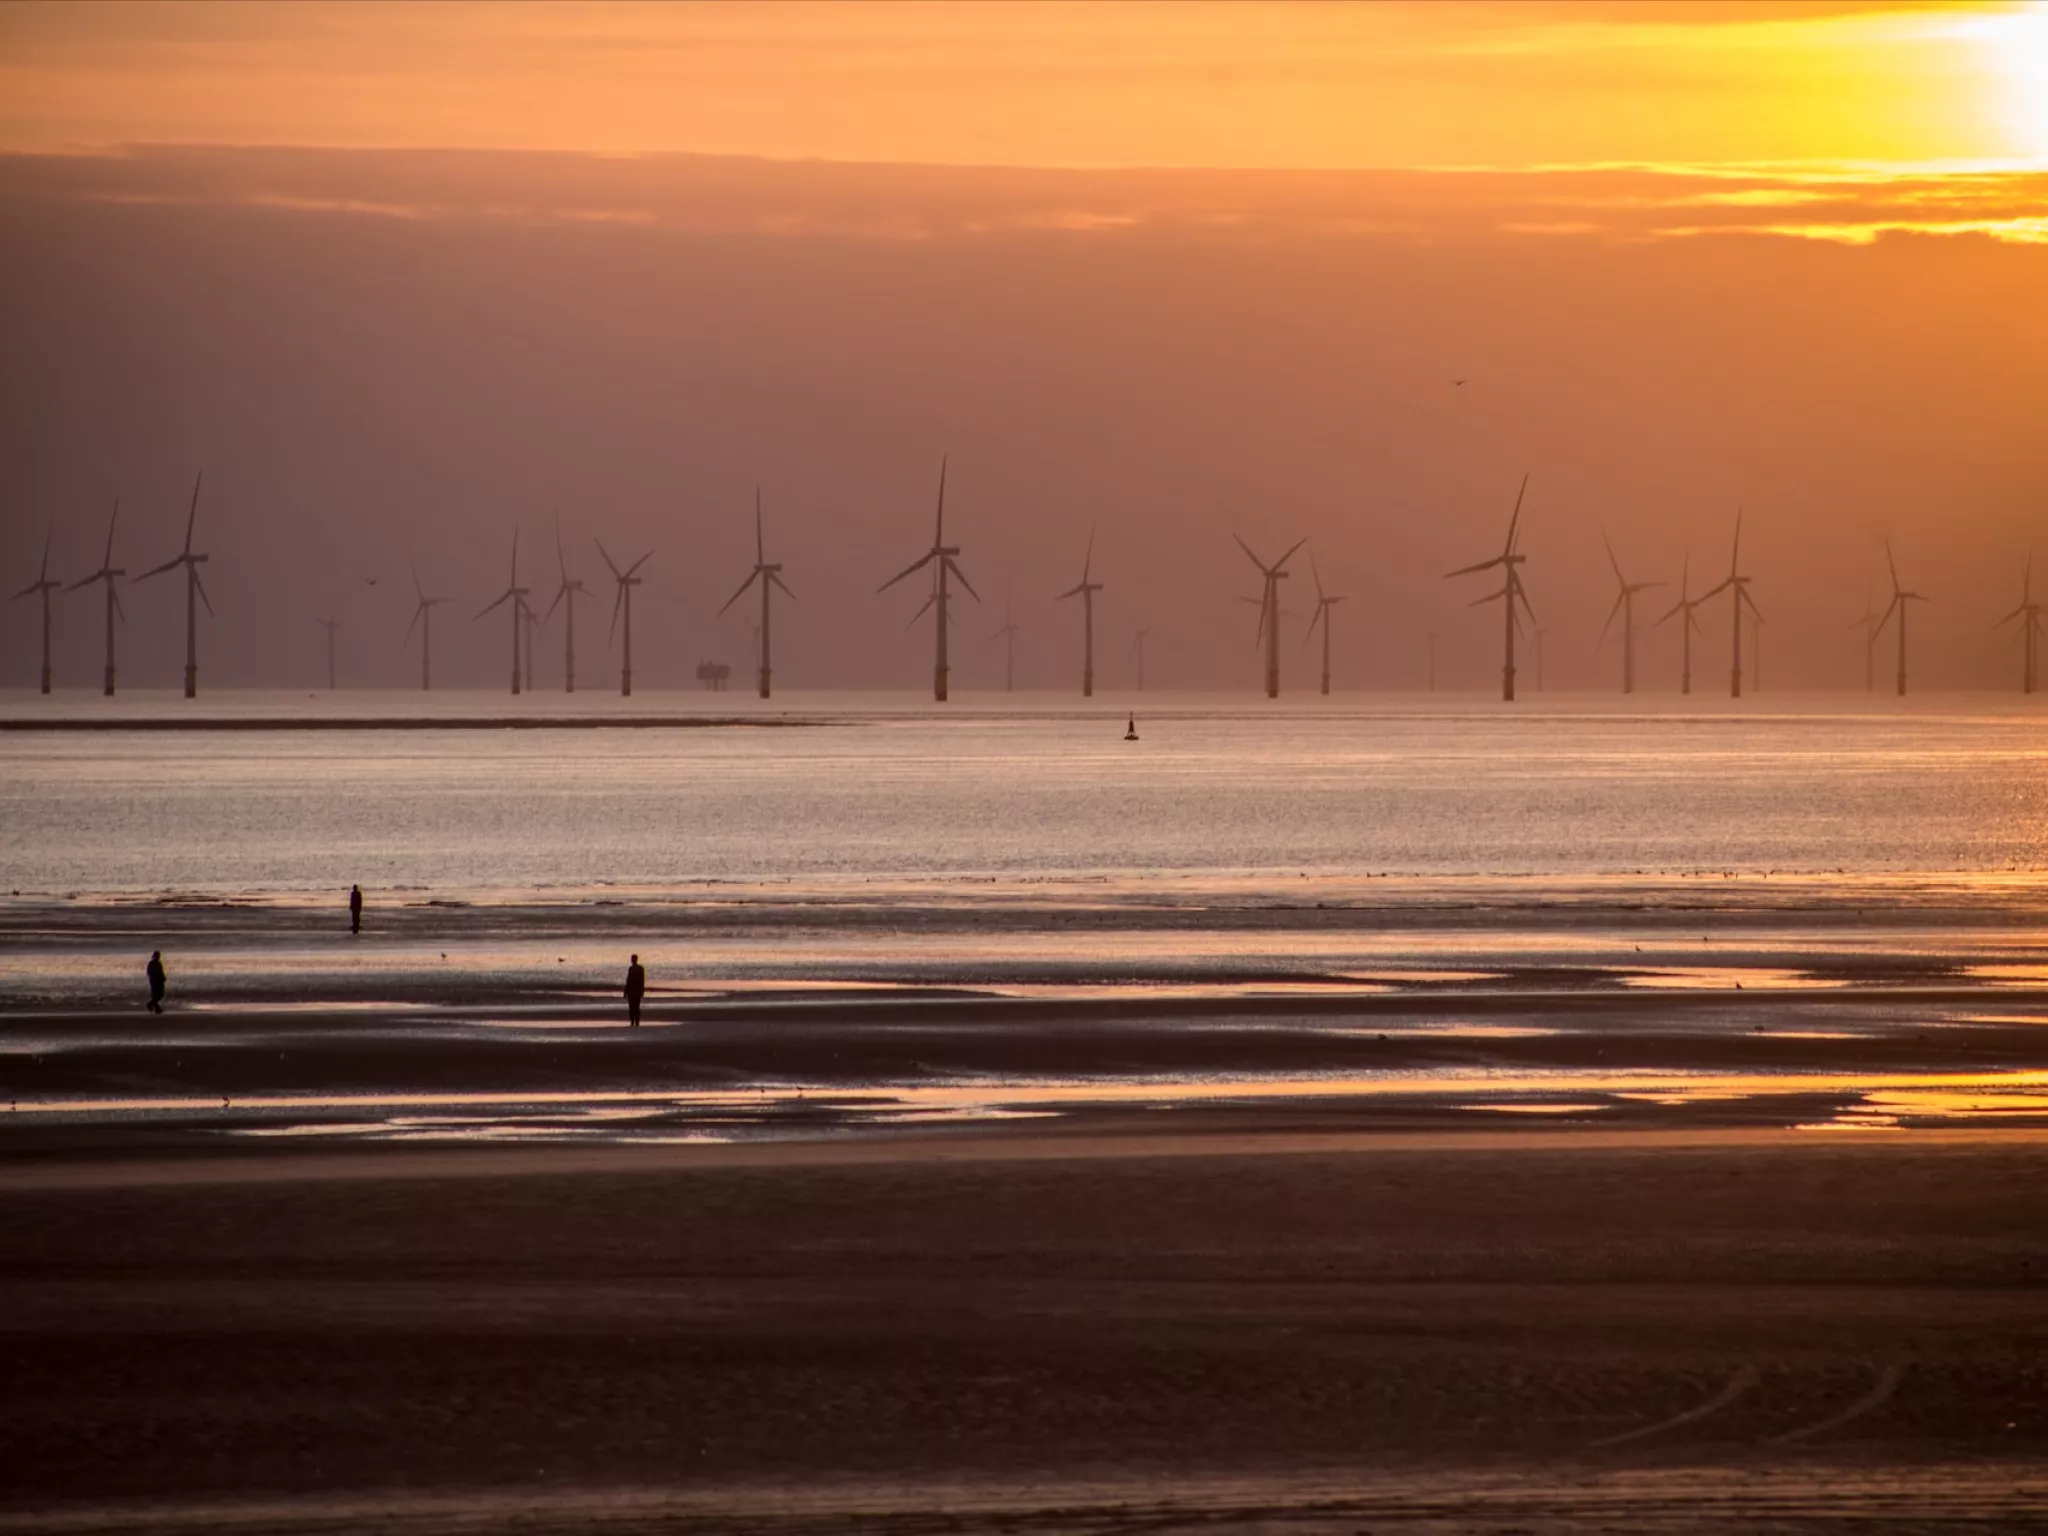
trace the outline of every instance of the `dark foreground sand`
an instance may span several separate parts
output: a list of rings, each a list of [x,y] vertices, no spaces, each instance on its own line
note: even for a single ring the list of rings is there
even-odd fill
[[[244,1530],[1533,1531],[1748,1529],[2014,1530],[2048,1521],[2048,1141],[2037,1132],[1511,1131],[1456,1136],[1286,1132],[1178,1112],[1051,1127],[820,1143],[598,1149],[357,1147],[308,1153],[225,1141],[218,1152],[132,1159],[111,1141],[0,1164],[0,1530]]]

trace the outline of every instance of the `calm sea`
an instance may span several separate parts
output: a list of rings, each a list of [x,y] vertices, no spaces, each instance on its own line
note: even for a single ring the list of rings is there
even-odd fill
[[[0,732],[0,857],[6,888],[25,897],[170,891],[223,895],[328,891],[350,884],[460,896],[724,883],[783,891],[977,884],[1200,888],[1388,874],[1535,878],[1704,872],[1977,875],[2048,868],[2048,715],[2016,699],[1878,700],[1806,697],[1623,709],[1620,699],[1550,699],[1509,709],[1472,696],[1263,700],[1164,695],[1096,701],[971,695],[942,710],[910,696],[804,695],[774,702],[696,694],[633,699],[638,714],[738,713],[817,722],[797,729]],[[4,719],[203,715],[261,721],[340,713],[359,717],[599,714],[622,707],[616,696],[358,694],[331,697],[219,694],[199,701],[0,698]],[[1121,739],[1134,706],[1141,740]]]

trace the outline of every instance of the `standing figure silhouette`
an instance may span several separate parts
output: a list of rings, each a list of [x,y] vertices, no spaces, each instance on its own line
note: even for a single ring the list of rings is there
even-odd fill
[[[636,953],[631,956],[624,988],[624,995],[627,1002],[629,1014],[629,1027],[636,1028],[640,1026],[642,1001],[646,988],[645,972]]]
[[[352,885],[349,901],[349,908],[352,933],[360,933],[360,928],[363,900],[359,885]]]
[[[146,967],[146,975],[150,989],[149,1010],[160,1015],[163,1011],[162,1002],[166,986],[166,974],[160,951],[154,951]]]

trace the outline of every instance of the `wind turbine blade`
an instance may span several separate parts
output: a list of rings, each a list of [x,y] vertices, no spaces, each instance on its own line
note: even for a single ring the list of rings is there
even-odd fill
[[[416,561],[408,561],[416,591],[416,597],[424,603],[424,591],[417,574]]]
[[[125,628],[125,609],[119,597],[118,587],[110,583],[109,592],[117,616]]]
[[[627,578],[631,578],[651,557],[655,550],[651,549],[627,567],[623,574]]]
[[[1731,577],[1739,573],[1739,554],[1740,538],[1743,514],[1743,510],[1739,505],[1731,555]]]
[[[1268,569],[1239,535],[1233,532],[1232,536],[1254,565],[1264,574]]]
[[[1904,606],[1898,597],[1894,596],[1892,602],[1887,606],[1871,634],[1873,640],[1884,632],[1893,613]]]
[[[38,579],[38,585],[47,581],[47,567],[54,525],[54,516],[46,524],[46,537]]]
[[[754,572],[750,573],[738,589],[717,612],[715,616],[721,616],[742,596],[747,592],[759,577],[761,573],[758,568]]]
[[[1519,512],[1523,502],[1530,474],[1525,472],[1515,502],[1503,555],[1514,553],[1518,531]]]
[[[1604,641],[1611,627],[1613,620],[1622,610],[1626,601],[1626,592],[1618,597],[1608,614],[1596,643],[1596,651],[1604,645]]]
[[[877,588],[878,594],[925,567],[936,557],[935,551],[928,553]]]
[[[1473,600],[1466,605],[1469,607],[1476,607],[1502,598],[1507,595],[1507,587]]]
[[[1627,583],[1619,565],[1609,539],[1603,527],[1601,533],[1602,541],[1609,559],[1611,568],[1618,584],[1625,587]]]
[[[1704,592],[1695,602],[1704,603],[1716,596],[1723,590],[1727,589],[1732,583],[1732,576]]]
[[[948,460],[948,455],[942,455],[941,472],[938,489],[937,504],[937,514],[935,528],[935,547],[943,546],[943,513]]]
[[[1460,576],[1480,572],[1501,565],[1504,557],[1495,557],[1486,561],[1454,570],[1445,574],[1444,579],[1450,579]]]
[[[570,589],[565,581],[558,589],[553,600],[543,616],[541,622],[543,629]]]
[[[517,588],[517,561],[519,538],[519,529],[515,523],[515,528],[511,559],[509,586]]]
[[[935,591],[928,595],[925,601],[915,613],[905,627],[906,630],[914,628],[924,614],[936,604],[937,595]]]
[[[201,578],[195,569],[193,575],[194,586],[210,617],[216,616]]]
[[[1745,585],[1740,591],[1741,602],[1746,606],[1759,621],[1763,622],[1763,616],[1759,607],[1749,593]]]
[[[1667,611],[1653,622],[1652,627],[1659,627],[1670,619],[1682,612],[1688,612],[1692,605],[1682,597],[1671,609]]]
[[[765,564],[765,544],[763,528],[760,489],[757,484],[755,495],[756,528],[757,532],[757,565]]]
[[[599,548],[600,554],[616,580],[620,578],[622,574],[605,549],[600,540],[594,538],[593,542]]]
[[[949,557],[945,557],[946,567],[976,601],[980,601],[979,595],[958,564]]]
[[[793,591],[782,578],[778,572],[771,572],[769,579],[791,599],[795,601],[795,595]]]
[[[1291,557],[1295,553],[1309,541],[1304,537],[1291,547],[1287,551],[1274,565],[1272,569],[1276,573],[1282,571]]]
[[[1082,580],[1083,585],[1087,584],[1092,567],[1092,549],[1096,531],[1095,525],[1091,524],[1091,528],[1084,556],[1084,568]]]
[[[1319,568],[1312,553],[1311,558],[1311,567],[1317,598],[1320,605],[1327,602],[1322,584],[1320,580]]]
[[[558,568],[565,587],[568,580],[566,569],[566,561],[561,534],[559,512],[555,518],[555,529],[558,554]]]
[[[486,608],[478,612],[474,617],[480,619],[511,598],[513,593],[509,590],[490,603]]]
[[[65,592],[75,591],[103,578],[103,572],[95,572],[63,588]]]
[[[1075,587],[1056,595],[1055,601],[1062,601],[1080,594],[1085,583],[1085,572],[1084,575],[1084,584]]]
[[[118,516],[120,502],[117,496],[111,515],[105,553],[103,560],[103,568],[111,568],[111,553]]]
[[[608,650],[616,637],[617,627],[624,595],[627,589],[622,582],[615,586],[615,598],[607,644]]]
[[[182,556],[172,559],[156,567],[130,578],[131,582],[143,580],[168,571],[182,563]]]
[[[1524,590],[1518,582],[1511,583],[1514,596],[1519,602],[1522,610],[1526,613],[1532,625],[1538,622],[1537,618]]]
[[[1311,642],[1318,624],[1327,622],[1326,614],[1329,605],[1325,602],[1319,601],[1309,624],[1305,629],[1302,647],[1305,650]]]
[[[188,525],[183,552],[187,554],[191,552],[192,539],[196,520],[196,509],[203,477],[203,470],[195,478],[195,484],[188,513]]]

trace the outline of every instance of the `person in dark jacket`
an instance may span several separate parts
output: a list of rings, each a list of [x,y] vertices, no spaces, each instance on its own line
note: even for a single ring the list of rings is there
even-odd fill
[[[363,901],[359,885],[352,885],[348,904],[351,920],[351,932],[359,934]]]
[[[150,989],[149,1010],[160,1015],[163,1011],[162,1002],[166,986],[166,972],[161,959],[161,951],[154,951],[146,967],[146,974]]]
[[[628,1005],[630,1027],[639,1027],[641,1020],[641,1006],[646,987],[645,973],[636,953],[631,956],[623,993]]]

